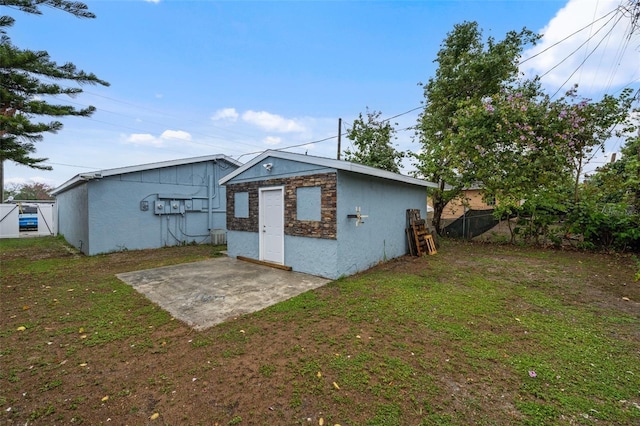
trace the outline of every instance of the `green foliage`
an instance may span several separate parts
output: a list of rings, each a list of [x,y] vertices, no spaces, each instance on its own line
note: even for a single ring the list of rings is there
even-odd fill
[[[425,86],[425,107],[416,129],[422,149],[416,165],[419,173],[428,180],[440,183],[440,188],[430,192],[434,208],[434,226],[440,234],[440,216],[448,201],[458,197],[463,188],[479,184],[484,188],[485,196],[497,198],[499,206],[497,214],[521,217],[518,229],[525,239],[538,242],[541,235],[548,236],[555,217],[561,216],[579,197],[580,180],[585,166],[592,154],[614,135],[620,137],[635,131],[636,127],[632,120],[633,91],[625,88],[618,96],[605,95],[597,102],[579,97],[575,86],[561,98],[554,100],[544,93],[538,80],[522,80],[518,78],[517,63],[524,46],[537,42],[538,36],[525,29],[518,33],[510,32],[501,43],[489,38],[485,46],[476,22],[456,25],[443,43],[437,59],[439,66],[435,76]],[[630,194],[640,211],[640,176],[637,172],[636,148],[630,147],[626,163],[618,165],[610,174],[609,181],[625,181],[610,195],[620,198],[619,193]],[[573,189],[561,197],[543,198],[558,188],[567,188],[570,181]],[[526,211],[520,211],[521,200],[527,200]]]
[[[570,212],[568,219],[570,232],[583,235],[584,241],[583,248],[606,249],[640,251],[640,214],[631,212],[627,205],[620,204],[598,205],[587,202],[579,202]]]
[[[54,189],[54,188],[45,183],[35,182],[30,183],[14,185],[10,188],[4,190],[5,197],[12,196],[14,200],[53,200],[54,198],[48,193]]]
[[[585,182],[583,186],[583,196],[597,203],[626,203],[634,206],[636,211],[640,212],[640,136],[628,137],[624,145],[621,149],[621,158],[600,168],[596,169],[596,173],[589,177]]]
[[[360,112],[358,119],[354,121],[352,128],[348,131],[347,136],[352,141],[355,146],[354,150],[345,149],[345,160],[362,164],[393,172],[398,173],[400,169],[400,162],[405,154],[396,150],[393,146],[391,141],[394,137],[395,133],[395,128],[387,121],[380,121],[381,112],[377,111],[370,112],[367,107],[366,120]]]
[[[81,84],[99,84],[108,86],[107,82],[99,79],[96,75],[79,70],[70,62],[60,65],[52,60],[47,52],[22,49],[13,45],[7,31],[16,21],[12,16],[0,16],[0,162],[8,160],[34,168],[49,170],[50,166],[42,165],[46,158],[36,158],[31,155],[35,153],[35,143],[42,140],[44,131],[54,133],[62,129],[62,123],[56,120],[48,122],[32,121],[37,117],[90,116],[96,109],[92,106],[81,109],[68,105],[58,104],[50,102],[51,97],[62,95],[73,96],[83,92],[80,87],[65,87],[49,80]],[[0,0],[0,6],[5,6],[10,11],[18,10],[32,14],[41,14],[40,6],[47,6],[64,11],[80,18],[95,18],[84,3],[62,0]],[[4,182],[0,182],[1,189]]]
[[[446,204],[458,196],[462,190],[472,179],[460,169],[459,154],[469,150],[460,145],[459,128],[455,118],[460,108],[464,108],[468,102],[477,102],[486,97],[496,94],[516,80],[518,73],[518,61],[521,53],[525,46],[534,43],[539,37],[524,28],[521,32],[508,32],[504,40],[497,42],[490,36],[484,43],[481,31],[476,22],[465,22],[455,26],[442,43],[436,61],[439,65],[435,76],[424,85],[425,107],[416,127],[416,137],[421,146],[421,152],[415,155],[417,172],[426,179],[440,184],[440,188],[429,192],[433,202],[434,214],[433,224],[437,232],[441,233],[440,218]],[[445,184],[453,188],[448,189]]]

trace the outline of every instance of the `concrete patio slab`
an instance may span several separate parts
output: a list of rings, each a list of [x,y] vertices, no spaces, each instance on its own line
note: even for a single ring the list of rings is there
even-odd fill
[[[227,256],[203,261],[139,271],[117,274],[118,278],[128,284],[167,311],[174,317],[183,321],[197,330],[203,330],[233,317],[257,311],[328,283],[331,280],[296,272],[291,272],[242,261]]]

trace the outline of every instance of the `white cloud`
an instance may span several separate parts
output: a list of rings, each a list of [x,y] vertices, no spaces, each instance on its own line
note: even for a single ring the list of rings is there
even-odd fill
[[[615,11],[621,0],[570,0],[540,32],[544,36],[538,45],[524,52],[522,70],[527,76],[540,75],[544,84],[554,91],[562,86],[561,94],[575,84],[579,84],[579,93],[589,92],[594,93],[611,92],[620,87],[636,83],[640,77],[640,49],[640,35],[636,32],[629,39],[630,17],[623,14],[621,10]]]
[[[238,119],[239,115],[235,108],[224,108],[216,111],[211,118],[214,121],[219,121],[221,120],[234,122]]]
[[[147,146],[154,146],[158,147],[163,145],[162,141],[150,134],[130,134],[125,140],[126,142],[134,145]]]
[[[191,135],[187,132],[179,130],[166,130],[161,134],[160,138],[164,140],[170,140],[177,139],[187,141],[191,141],[192,139]]]
[[[254,125],[264,130],[270,131],[274,131],[282,133],[302,132],[306,131],[305,127],[294,120],[284,118],[278,115],[269,113],[265,111],[256,111],[248,110],[242,115],[242,119],[246,122]]]
[[[139,146],[163,147],[166,141],[174,141],[176,140],[189,141],[193,140],[191,134],[187,132],[179,130],[166,130],[158,137],[148,133],[135,133],[123,137],[126,143]]]
[[[161,0],[145,0],[143,1],[156,4],[160,3]]]
[[[271,136],[266,136],[268,137],[264,138],[264,142],[268,145],[276,145],[281,143],[283,138]]]

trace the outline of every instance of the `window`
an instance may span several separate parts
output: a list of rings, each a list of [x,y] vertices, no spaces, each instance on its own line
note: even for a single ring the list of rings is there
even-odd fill
[[[296,189],[297,203],[297,220],[316,221],[321,221],[321,187],[317,186],[313,187],[300,187]]]
[[[249,201],[248,192],[236,192],[234,195],[234,216],[237,218],[249,218]]]

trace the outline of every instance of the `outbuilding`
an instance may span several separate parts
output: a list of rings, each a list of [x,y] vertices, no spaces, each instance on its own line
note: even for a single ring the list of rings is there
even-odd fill
[[[79,174],[52,191],[58,206],[58,231],[68,242],[88,255],[117,251],[152,248],[193,243],[226,243],[226,204],[225,189],[218,184],[219,179],[238,168],[242,164],[224,155],[210,155],[199,157],[152,163]]]
[[[408,208],[420,210],[422,217],[426,217],[427,187],[438,187],[434,183],[346,161],[277,151],[267,151],[220,179],[220,184],[226,186],[227,208],[227,247],[229,256],[238,256],[292,268],[292,270],[333,279],[353,274],[390,259],[404,255],[409,251],[406,233]]]

